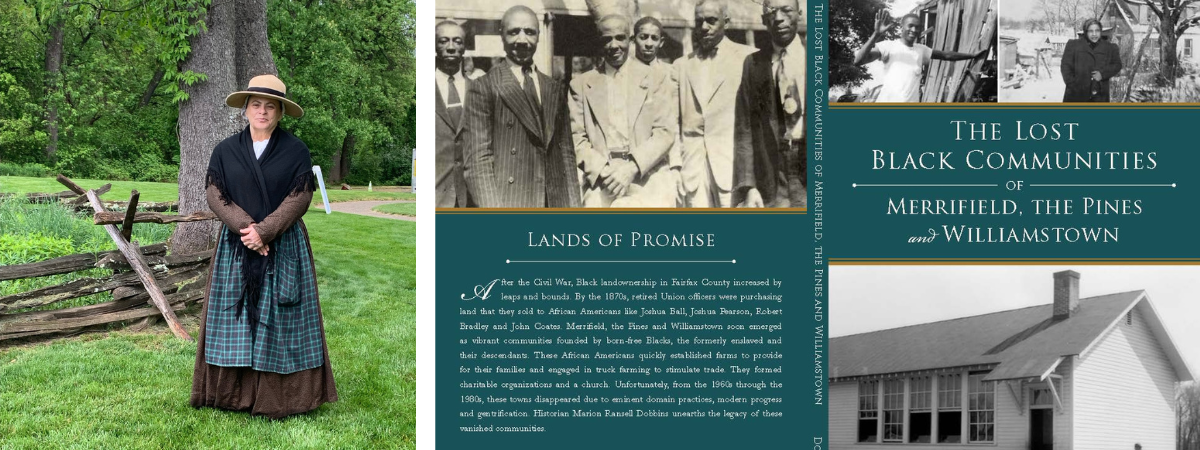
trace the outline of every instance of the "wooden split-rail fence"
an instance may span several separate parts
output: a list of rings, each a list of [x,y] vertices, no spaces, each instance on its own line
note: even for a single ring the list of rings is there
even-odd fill
[[[85,331],[107,328],[108,324],[136,321],[135,328],[143,328],[162,318],[178,338],[192,340],[174,313],[203,301],[210,251],[181,255],[167,255],[165,243],[141,247],[130,239],[133,223],[171,223],[216,219],[212,212],[201,212],[183,216],[137,210],[139,194],[135,189],[123,212],[110,212],[98,195],[110,189],[110,184],[94,190],[85,190],[66,177],[59,175],[58,181],[68,187],[68,191],[51,194],[25,194],[30,201],[63,203],[71,205],[86,205],[93,213],[93,223],[104,228],[117,247],[117,251],[75,254],[27,264],[0,266],[0,281],[35,278],[100,269],[109,272],[107,276],[83,276],[68,282],[0,297],[0,346],[20,340],[70,335]],[[72,299],[111,291],[112,300],[96,304],[69,308],[47,310],[43,307]],[[153,204],[153,208],[165,208],[160,204]]]

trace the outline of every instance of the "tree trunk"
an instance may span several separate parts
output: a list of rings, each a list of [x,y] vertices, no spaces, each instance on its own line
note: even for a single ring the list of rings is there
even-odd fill
[[[343,146],[338,153],[338,160],[336,163],[338,178],[335,182],[343,182],[349,174],[351,159],[356,142],[356,138],[351,131],[347,133],[343,141]]]
[[[144,107],[148,105],[152,98],[154,93],[156,90],[165,74],[165,70],[160,68],[161,69],[156,70],[140,102],[139,103],[139,107]]]
[[[243,121],[238,110],[224,106],[224,98],[236,88],[234,55],[236,28],[236,11],[234,2],[214,2],[207,11],[206,24],[208,30],[191,37],[192,49],[181,70],[207,74],[207,80],[182,87],[190,98],[181,103],[178,122],[180,144],[179,211],[183,215],[208,210],[205,192],[205,181],[208,163],[214,146],[241,128]],[[176,253],[190,253],[210,248],[215,242],[217,226],[212,222],[179,223],[171,238],[171,250]]]
[[[207,74],[208,80],[184,88],[190,98],[180,106],[179,123],[180,139],[179,214],[185,215],[208,210],[205,194],[205,181],[208,163],[214,146],[247,125],[241,111],[225,106],[224,99],[228,94],[245,88],[254,76],[265,74],[277,74],[267,35],[266,0],[250,0],[235,2],[215,2],[210,6],[206,23],[209,31],[192,37],[192,50],[182,69]],[[179,223],[171,239],[173,253],[190,253],[212,248],[219,226],[213,222]]]
[[[1178,36],[1175,29],[1175,20],[1161,20],[1159,25],[1160,39],[1160,60],[1162,65],[1160,73],[1168,84],[1174,85],[1174,81],[1180,75],[1178,57],[1176,52]]]
[[[269,43],[267,31],[267,9],[266,0],[243,0],[237,2],[236,47],[236,55],[234,59],[237,68],[236,77],[236,85],[238,89],[246,87],[250,79],[256,76],[266,74],[277,75],[276,67]]]
[[[49,38],[46,43],[45,62],[46,77],[45,86],[47,96],[45,104],[46,110],[46,129],[48,141],[45,151],[46,162],[51,164],[56,153],[59,139],[57,101],[53,99],[54,95],[59,89],[61,81],[61,67],[63,59],[63,40],[64,22],[60,15],[52,20],[48,30]]]

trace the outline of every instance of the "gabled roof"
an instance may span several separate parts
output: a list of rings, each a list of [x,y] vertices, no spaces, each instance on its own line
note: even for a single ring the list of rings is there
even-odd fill
[[[1036,378],[1045,379],[1065,356],[1084,354],[1135,305],[1150,324],[1151,328],[1181,381],[1191,380],[1192,376],[1149,301],[1144,291],[1134,291],[1081,299],[1070,319],[1053,320],[1051,304],[841,337],[831,339],[829,351],[832,379],[984,365],[994,366],[986,379],[992,380]]]

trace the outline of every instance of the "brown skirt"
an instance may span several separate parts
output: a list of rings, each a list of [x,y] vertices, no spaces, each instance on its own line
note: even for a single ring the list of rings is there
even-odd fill
[[[235,411],[245,411],[253,415],[261,415],[276,419],[314,410],[324,403],[337,401],[338,397],[331,367],[327,343],[322,343],[324,365],[319,367],[287,374],[257,371],[249,367],[223,367],[205,363],[205,327],[208,310],[207,300],[201,311],[197,351],[190,402],[194,408],[209,407]],[[321,336],[325,336],[322,318],[320,322]],[[308,231],[304,230],[306,240]],[[317,308],[320,317],[319,302]]]

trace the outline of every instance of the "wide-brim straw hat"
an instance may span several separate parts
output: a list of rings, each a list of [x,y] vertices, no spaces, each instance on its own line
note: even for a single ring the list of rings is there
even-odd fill
[[[249,82],[246,90],[235,92],[226,97],[226,104],[231,107],[240,108],[246,106],[246,99],[250,96],[259,96],[278,100],[284,104],[284,114],[300,119],[304,114],[303,109],[293,101],[287,98],[286,91],[286,85],[276,76],[267,74],[254,77]]]

